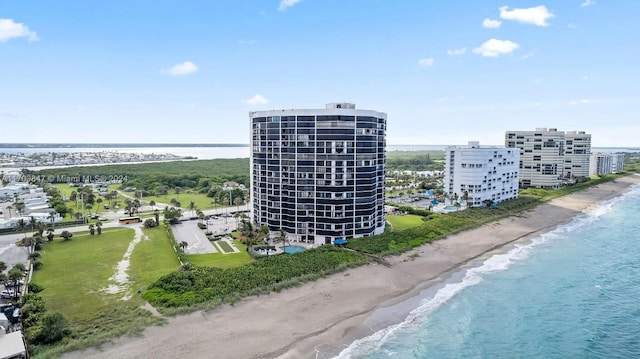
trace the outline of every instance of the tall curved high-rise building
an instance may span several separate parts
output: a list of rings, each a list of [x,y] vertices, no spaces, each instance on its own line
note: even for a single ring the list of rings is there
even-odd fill
[[[251,217],[257,224],[266,225],[273,231],[281,229],[285,231],[289,240],[320,244],[328,244],[339,238],[347,239],[384,233],[386,113],[368,110],[357,110],[352,103],[331,103],[324,109],[301,109],[258,111],[250,113],[251,132]]]

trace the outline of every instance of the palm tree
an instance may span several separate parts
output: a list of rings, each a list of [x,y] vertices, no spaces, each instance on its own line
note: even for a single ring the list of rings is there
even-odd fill
[[[67,213],[72,219],[74,216],[74,212],[76,212],[72,209],[74,208],[69,208],[71,207],[67,208]]]
[[[197,207],[194,201],[190,201],[188,209],[192,212],[192,216],[194,213],[194,212],[197,208]]]
[[[200,221],[200,223],[202,223],[205,217],[204,213],[202,213],[204,212],[198,209],[196,212],[196,214]]]
[[[233,216],[236,220],[236,230],[238,227],[238,223],[241,218],[243,218],[244,214],[240,212],[235,212]]]
[[[14,207],[10,205],[5,208],[9,211],[9,216],[11,220],[12,217],[11,210],[15,209],[14,208]]]
[[[185,241],[181,241],[179,245],[183,252],[184,252],[187,247],[188,247],[188,243]]]
[[[25,209],[25,204],[22,202],[16,202],[15,201],[14,206],[16,210],[19,214],[22,214],[24,209]]]
[[[42,237],[44,232],[47,227],[46,226],[43,222],[39,222],[36,224],[36,228],[35,228],[41,237]]]
[[[31,229],[31,230],[35,230],[35,228],[38,222],[34,216],[30,216],[29,225]]]
[[[96,210],[96,214],[98,212],[100,208],[100,204],[103,202],[102,198],[98,198],[97,197],[96,202],[98,205]]]
[[[153,200],[152,199],[149,203],[150,207],[151,205],[154,210],[155,210],[155,208],[156,202]]]
[[[100,234],[101,236],[102,230],[102,222],[97,222],[96,224],[96,228],[99,236]]]
[[[137,190],[134,192],[134,196],[138,204],[137,208],[141,208],[139,209],[142,210],[142,197],[143,193],[141,190]]]
[[[239,211],[239,206],[243,204],[244,201],[239,197],[235,197],[233,201],[235,206],[237,206],[237,210]]]
[[[177,198],[179,198],[179,195],[181,191],[181,188],[178,186],[177,185],[174,189],[175,193]]]
[[[20,218],[17,223],[18,227],[22,230],[24,230],[24,236],[26,239],[26,230],[28,227],[28,223],[22,218]]]
[[[465,206],[468,207],[469,194],[468,191],[464,191],[462,198],[465,202]]]
[[[284,247],[285,246],[287,245],[287,233],[282,229],[280,229],[277,236],[276,237],[276,242],[282,242]]]

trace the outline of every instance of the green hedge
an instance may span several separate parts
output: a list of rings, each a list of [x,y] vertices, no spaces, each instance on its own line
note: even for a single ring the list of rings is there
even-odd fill
[[[175,272],[163,277],[150,286],[143,294],[143,298],[156,307],[174,308],[179,307],[188,307],[207,302],[215,303],[232,302],[242,297],[278,290],[320,277],[368,262],[366,257],[358,253],[339,248],[328,246],[298,253],[294,255],[282,256],[270,256],[240,267],[225,269],[221,269],[210,267],[194,267],[187,271]]]

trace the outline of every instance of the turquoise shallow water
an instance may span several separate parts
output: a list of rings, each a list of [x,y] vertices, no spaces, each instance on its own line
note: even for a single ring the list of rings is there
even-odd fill
[[[433,297],[424,299],[405,321],[355,342],[340,354],[341,358],[640,358],[640,187],[635,187],[632,191],[621,197],[600,204],[587,214],[576,217],[573,221],[535,239],[530,243],[519,245],[507,253],[494,256],[468,271],[458,280],[442,287]]]

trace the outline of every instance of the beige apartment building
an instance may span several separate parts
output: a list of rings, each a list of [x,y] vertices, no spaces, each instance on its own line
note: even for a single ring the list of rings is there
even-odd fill
[[[520,148],[520,165],[519,180],[521,188],[533,187],[554,189],[560,187],[565,179],[572,179],[588,176],[591,150],[591,135],[581,131],[559,131],[555,128],[538,128],[533,131],[507,131],[505,135],[505,148]]]

